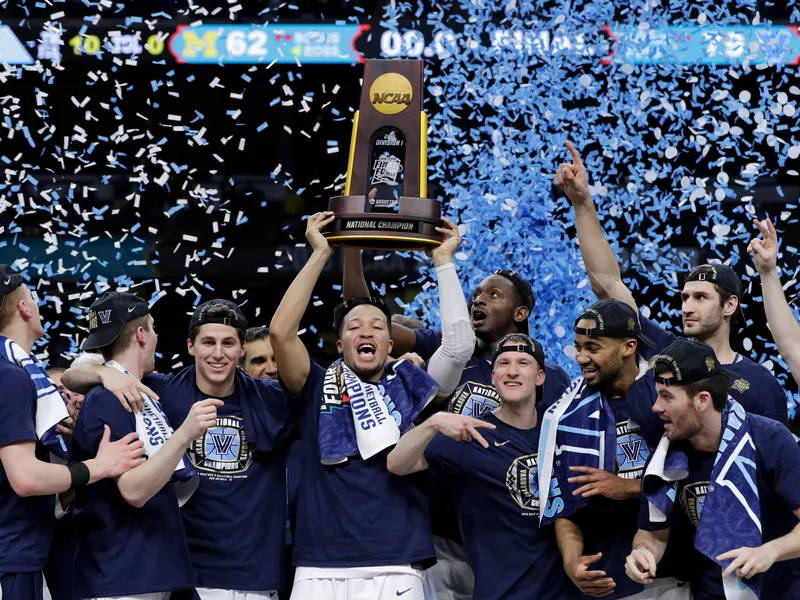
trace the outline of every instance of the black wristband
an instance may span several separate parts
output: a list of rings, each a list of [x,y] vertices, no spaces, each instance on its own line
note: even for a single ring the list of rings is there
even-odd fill
[[[71,485],[70,489],[76,489],[84,486],[88,484],[90,480],[90,472],[88,467],[82,462],[76,462],[71,462],[66,465],[70,472],[71,478]]]

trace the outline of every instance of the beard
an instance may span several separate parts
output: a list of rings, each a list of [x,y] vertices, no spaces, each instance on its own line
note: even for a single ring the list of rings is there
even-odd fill
[[[684,334],[700,341],[703,341],[718,331],[722,324],[723,321],[721,313],[712,315],[694,324],[691,333],[687,332],[686,329],[685,317],[682,316],[682,323],[684,330]]]
[[[695,409],[691,409],[689,413],[678,422],[672,421],[674,431],[672,435],[667,437],[671,440],[669,441],[687,440],[699,434],[702,429],[702,424],[699,414]]]

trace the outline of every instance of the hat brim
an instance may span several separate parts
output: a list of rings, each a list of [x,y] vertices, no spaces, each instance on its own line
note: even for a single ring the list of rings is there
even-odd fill
[[[636,338],[644,344],[649,347],[653,349],[656,349],[656,344],[650,338],[646,336],[641,332],[640,333],[636,335]]]
[[[125,324],[126,323],[122,323],[113,327],[106,328],[94,332],[89,335],[81,346],[82,351],[92,350],[104,347],[114,342],[121,332]]]
[[[720,372],[728,377],[733,380],[737,380],[743,377],[739,374],[724,367],[724,366],[720,365]]]

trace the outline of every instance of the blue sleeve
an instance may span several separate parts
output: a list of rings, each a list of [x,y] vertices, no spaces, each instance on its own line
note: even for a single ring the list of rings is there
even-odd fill
[[[73,437],[73,447],[78,448],[81,456],[76,457],[82,459],[95,456],[104,433],[104,426],[108,425],[111,430],[110,441],[116,441],[135,431],[135,416],[124,409],[118,400],[112,393],[97,387],[86,398],[79,412]]]
[[[660,352],[676,339],[676,335],[666,330],[654,321],[645,317],[640,314],[640,320],[643,334],[655,343],[655,349],[651,348],[644,344],[639,343],[639,354],[647,360],[656,354]]]
[[[559,399],[569,386],[570,380],[563,368],[556,364],[545,360],[545,370],[546,378],[543,387],[543,392],[542,397],[537,403],[540,407],[546,409]]]
[[[466,467],[463,457],[468,442],[460,442],[438,433],[428,445],[425,451],[425,457],[428,464],[451,474],[463,473]]]
[[[442,335],[440,331],[421,329],[415,330],[416,337],[413,352],[418,354],[427,362],[441,345]]]
[[[162,396],[170,382],[174,379],[175,375],[173,374],[166,374],[155,372],[142,376],[142,382],[153,390],[157,395]]]
[[[0,402],[0,447],[23,441],[36,441],[38,438],[35,427],[35,418],[36,390],[33,382],[24,370],[9,363],[0,370],[0,388],[3,392]]]
[[[800,509],[800,448],[789,430],[784,426],[776,421],[751,415],[751,429],[758,453],[762,459],[766,472],[765,479],[772,489],[792,511]]]
[[[309,358],[310,362],[310,371],[299,395],[295,396],[286,389],[280,377],[280,371],[278,374],[278,381],[295,419],[299,421],[303,420],[308,415],[313,412],[313,408],[319,402],[325,371],[319,364]]]
[[[276,431],[276,440],[284,441],[294,430],[301,416],[291,407],[292,399],[287,395],[279,382],[267,379],[252,379],[260,389],[261,396],[264,400],[266,405],[266,414],[272,422],[270,429]]]
[[[779,382],[765,367],[744,357],[741,361],[725,366],[738,375],[739,379],[732,381],[729,392],[731,396],[739,402],[748,413],[770,418],[784,424],[788,424],[788,410],[786,393]]]

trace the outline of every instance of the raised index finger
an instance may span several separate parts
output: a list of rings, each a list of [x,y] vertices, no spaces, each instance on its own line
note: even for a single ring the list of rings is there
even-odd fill
[[[572,159],[574,165],[583,165],[582,160],[580,154],[571,142],[567,141],[566,140],[565,144],[569,151],[571,155]]]

